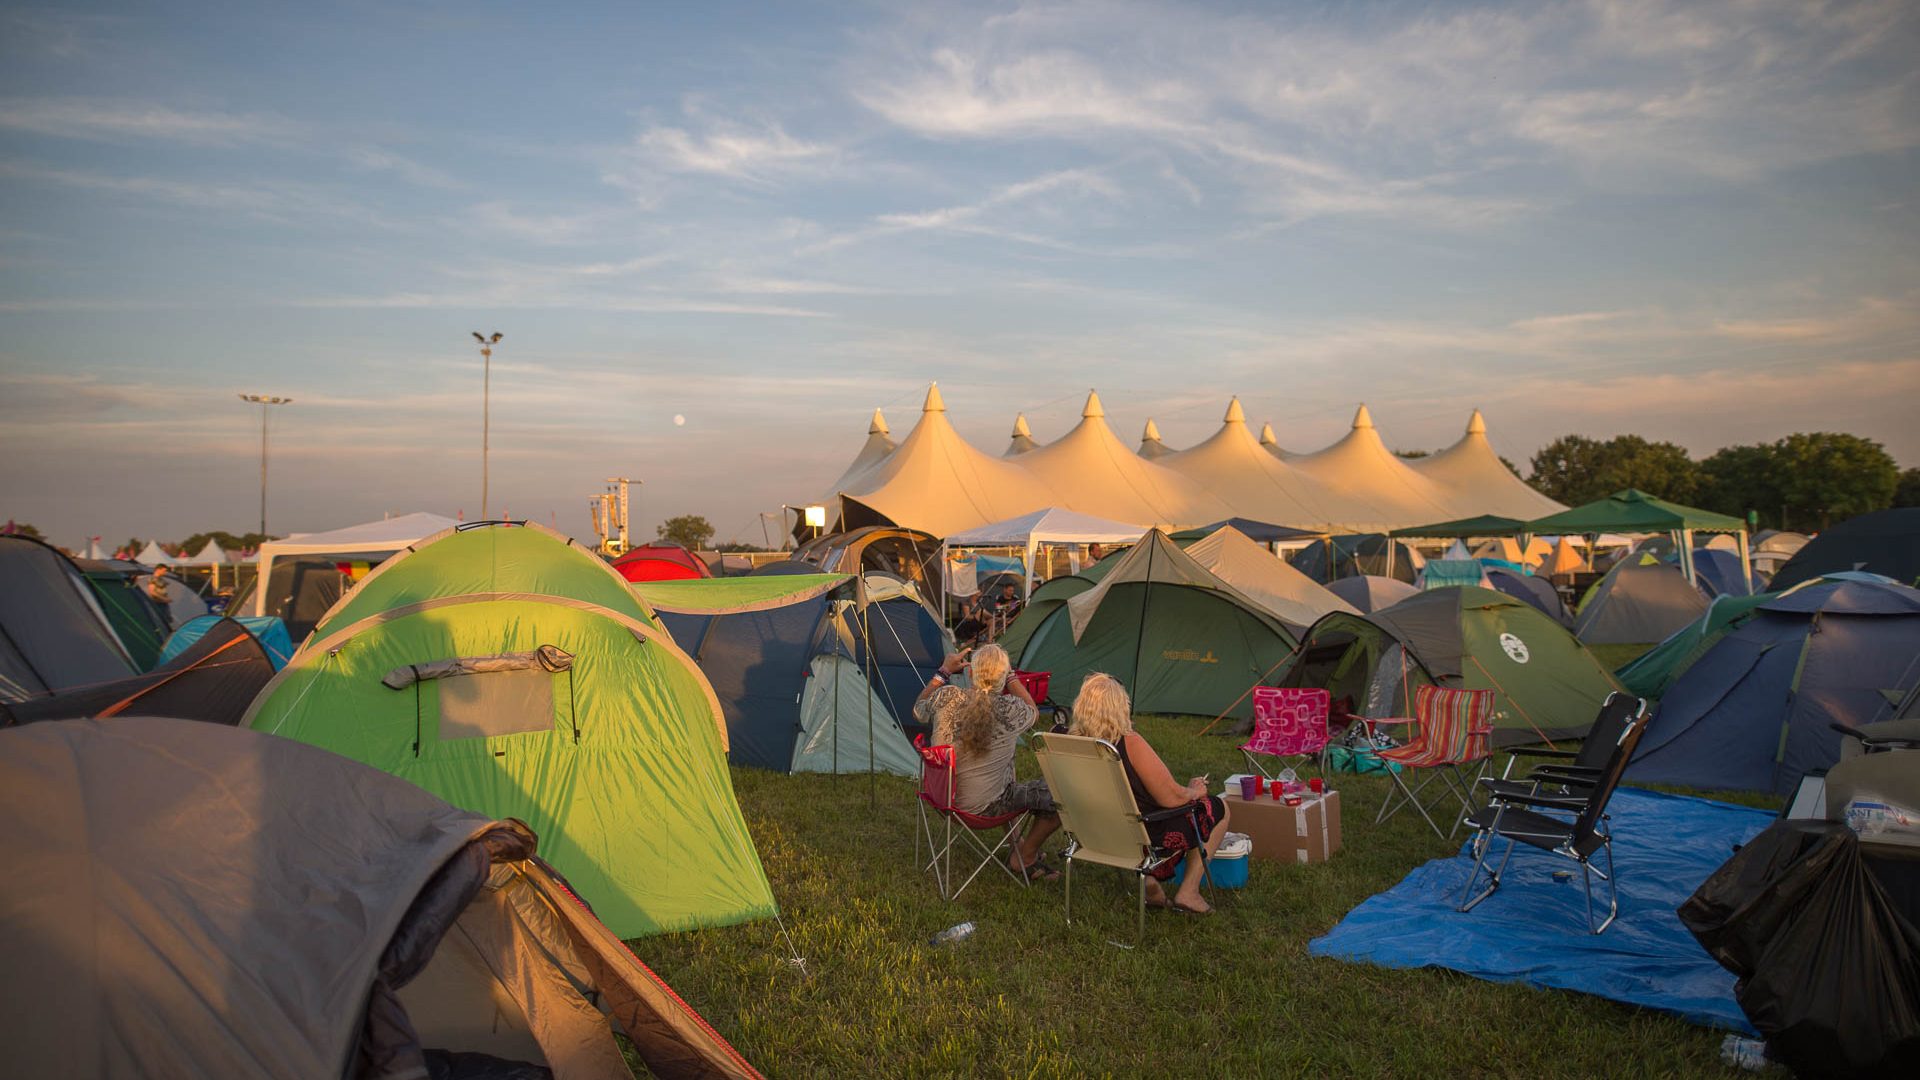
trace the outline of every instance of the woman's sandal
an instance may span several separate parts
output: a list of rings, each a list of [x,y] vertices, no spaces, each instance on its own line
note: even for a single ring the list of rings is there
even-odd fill
[[[1213,914],[1213,908],[1195,908],[1184,905],[1175,900],[1168,903],[1171,909],[1181,914],[1204,917]]]
[[[1048,864],[1043,857],[1036,857],[1031,863],[1026,865],[1023,870],[1015,870],[1015,874],[1022,874],[1028,883],[1036,881],[1052,881],[1061,879],[1061,872]]]

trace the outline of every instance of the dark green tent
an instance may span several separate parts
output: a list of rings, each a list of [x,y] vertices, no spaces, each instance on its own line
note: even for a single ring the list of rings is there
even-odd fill
[[[1495,740],[1500,746],[1579,737],[1587,731],[1602,701],[1619,686],[1595,657],[1553,619],[1516,597],[1483,587],[1451,587],[1427,591],[1366,616],[1334,613],[1312,626],[1296,660],[1278,681],[1281,685],[1327,688],[1336,700],[1350,698],[1357,713],[1373,717],[1411,716],[1413,689],[1422,684],[1496,692]]]
[[[1014,659],[1020,669],[1052,672],[1052,698],[1070,704],[1086,674],[1100,671],[1117,677],[1130,690],[1136,711],[1245,718],[1251,714],[1251,689],[1273,675],[1293,650],[1295,640],[1280,621],[1184,553],[1166,534],[1155,529],[1108,567],[1098,585],[1052,603]]]
[[[1016,663],[1034,633],[1050,614],[1072,597],[1094,588],[1126,553],[1121,549],[1074,574],[1053,578],[1037,587],[1020,613],[996,640]]]
[[[139,564],[120,560],[75,559],[75,563],[95,595],[110,627],[140,672],[150,671],[155,667],[169,633],[165,619],[136,579],[151,570]]]
[[[1397,529],[1388,534],[1393,537],[1428,538],[1455,538],[1512,536],[1527,530],[1527,523],[1523,520],[1493,515],[1482,515],[1476,517]]]

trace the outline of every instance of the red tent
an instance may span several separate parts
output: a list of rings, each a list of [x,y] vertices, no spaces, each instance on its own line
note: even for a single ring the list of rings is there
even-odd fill
[[[694,553],[677,544],[640,544],[613,561],[613,565],[629,582],[698,579],[712,576],[710,567]]]

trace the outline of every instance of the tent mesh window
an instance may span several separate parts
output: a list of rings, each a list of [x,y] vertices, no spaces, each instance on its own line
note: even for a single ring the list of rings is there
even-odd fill
[[[491,737],[549,730],[555,723],[553,676],[542,668],[484,672],[437,680],[439,703],[438,737],[442,740]]]

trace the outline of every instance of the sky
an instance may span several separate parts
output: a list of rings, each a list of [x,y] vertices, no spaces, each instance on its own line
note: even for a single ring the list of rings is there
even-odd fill
[[[1174,447],[1215,431],[1231,394],[1295,451],[1331,443],[1364,401],[1390,447],[1442,448],[1480,406],[1496,449],[1517,462],[1566,432],[1675,440],[1695,453],[1817,429],[1877,438],[1906,467],[1920,459],[1920,4],[1631,1],[1508,4],[732,4],[256,3],[0,6],[0,516],[33,523],[62,544],[257,526],[260,416],[238,393],[292,396],[272,417],[269,528],[313,531],[415,510],[479,516],[483,363],[470,331],[505,334],[491,362],[491,509],[590,536],[586,505],[609,475],[637,477],[635,526],[701,513],[724,540],[761,541],[760,511],[816,500],[861,446],[876,406],[902,438],[936,379],[960,433],[997,454],[1021,410],[1043,442],[1073,425],[1089,387],[1129,443],[1151,416]]]

